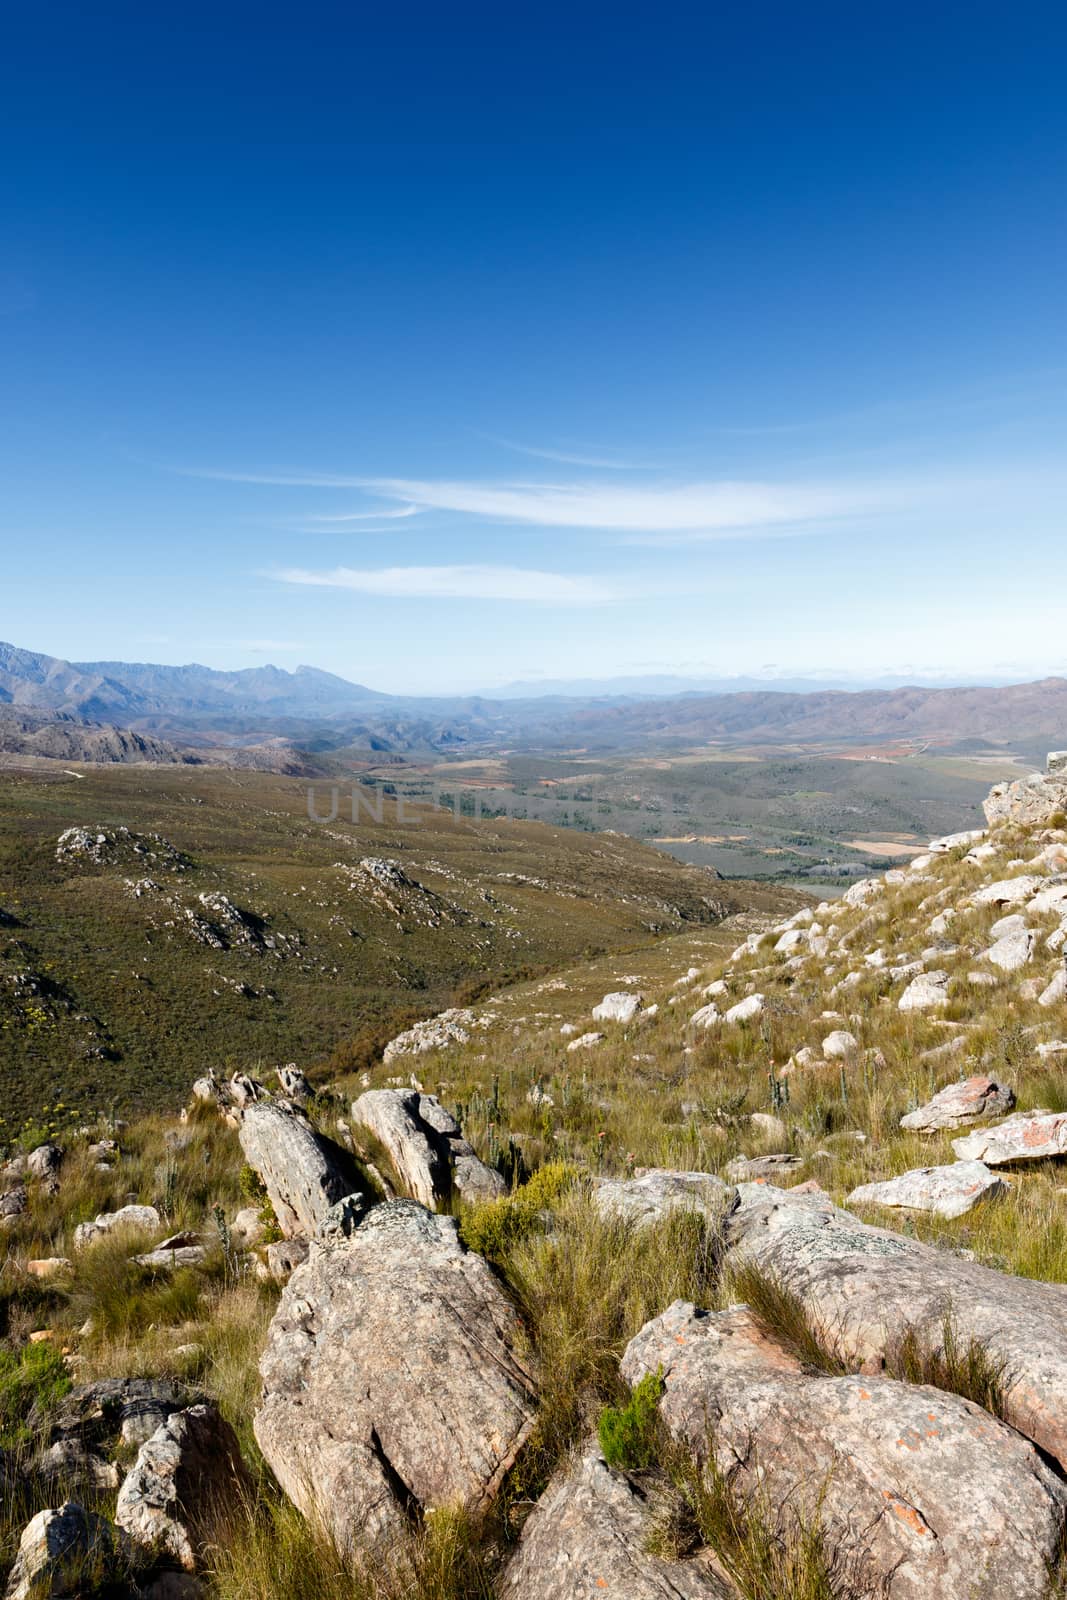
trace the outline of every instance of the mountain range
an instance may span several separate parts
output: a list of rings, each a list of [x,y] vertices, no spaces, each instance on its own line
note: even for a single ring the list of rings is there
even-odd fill
[[[387,694],[306,665],[290,671],[270,665],[233,671],[112,661],[78,663],[0,643],[0,751],[86,760],[164,762],[197,759],[300,770],[304,751],[320,763],[362,755],[411,757],[497,749],[518,743],[548,751],[583,749],[596,752],[722,744],[783,745],[918,740],[944,747],[970,742],[1042,747],[1067,743],[1067,678],[1054,677],[1027,684],[953,687],[907,686],[852,691],[822,687],[805,692],[760,688],[731,692],[546,694],[495,700],[482,697],[422,698]]]

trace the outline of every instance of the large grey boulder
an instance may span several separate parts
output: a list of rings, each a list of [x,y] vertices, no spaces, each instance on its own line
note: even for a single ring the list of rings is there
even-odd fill
[[[111,1576],[120,1558],[120,1542],[106,1519],[72,1501],[68,1501],[57,1509],[45,1509],[36,1514],[23,1531],[14,1563],[8,1576],[4,1600],[44,1600],[48,1597],[75,1596],[91,1591],[103,1576]]]
[[[466,1202],[498,1197],[507,1190],[504,1177],[481,1161],[463,1135],[459,1125],[436,1097],[413,1090],[367,1090],[352,1104],[351,1113],[355,1135],[362,1126],[384,1146],[401,1184],[411,1197],[432,1209],[448,1205],[454,1191]]]
[[[670,1434],[704,1462],[712,1451],[738,1496],[757,1497],[772,1516],[804,1522],[818,1517],[830,1546],[861,1580],[896,1600],[971,1600],[977,1595],[1026,1600],[1042,1594],[1064,1530],[1067,1489],[1027,1440],[971,1402],[925,1385],[911,1385],[878,1377],[814,1375],[760,1332],[746,1306],[710,1314],[680,1300],[642,1330],[627,1347],[621,1369],[629,1384],[658,1371],[665,1385],[659,1411]]]
[[[903,1116],[900,1122],[901,1128],[911,1131],[929,1132],[955,1128],[982,1118],[1011,1110],[1016,1102],[1013,1089],[986,1075],[975,1075],[951,1084],[938,1092],[927,1104]],[[965,1040],[951,1040],[951,1045],[965,1045]]]
[[[1045,881],[1042,877],[1031,875],[1020,875],[1012,878],[999,880],[982,887],[973,896],[973,903],[978,906],[993,905],[998,906],[1026,904],[1044,885]]]
[[[700,1213],[717,1223],[721,1221],[726,1208],[728,1190],[721,1180],[708,1172],[650,1168],[637,1168],[632,1178],[593,1178],[591,1189],[593,1204],[603,1219],[616,1218],[638,1227],[649,1226],[678,1211]]]
[[[953,1164],[911,1170],[887,1181],[869,1183],[856,1188],[847,1196],[847,1203],[928,1212],[949,1219],[964,1215],[981,1202],[1008,1193],[1008,1185],[978,1160],[962,1160]]]
[[[1014,930],[1001,935],[984,953],[985,958],[1005,972],[1014,972],[1026,965],[1033,959],[1037,937],[1033,930]]]
[[[196,1568],[201,1547],[250,1492],[252,1486],[233,1430],[213,1405],[202,1404],[174,1413],[141,1445],[134,1464],[119,1490],[114,1520],[134,1544],[154,1560],[173,1563],[189,1572]]]
[[[940,1346],[946,1317],[950,1317],[960,1340],[978,1339],[1004,1368],[1008,1420],[1067,1467],[1067,1288],[1002,1273],[896,1233],[866,1225],[821,1194],[780,1190],[768,1185],[741,1185],[725,1227],[726,1264],[751,1263],[789,1286],[802,1299],[816,1327],[849,1363],[879,1365],[906,1325],[931,1346]]]
[[[260,1368],[265,1389],[253,1426],[260,1448],[286,1493],[305,1514],[319,1516],[342,1547],[390,1540],[407,1526],[411,1512],[453,1506],[480,1507],[494,1495],[534,1426],[536,1385],[521,1353],[519,1320],[483,1258],[462,1248],[455,1220],[403,1199],[377,1206],[348,1240],[330,1248],[312,1245],[309,1260],[290,1277],[270,1329]]]
[[[348,1153],[318,1132],[303,1113],[289,1104],[263,1100],[249,1104],[240,1119],[239,1138],[244,1154],[266,1187],[279,1226],[286,1237],[312,1237],[330,1208],[347,1195],[361,1194],[358,1174]],[[362,1195],[364,1205],[369,1207],[370,1199]]]
[[[666,1493],[662,1486],[608,1468],[595,1445],[590,1443],[575,1462],[566,1464],[552,1480],[525,1525],[519,1544],[504,1574],[499,1591],[502,1600],[578,1600],[603,1594],[609,1600],[733,1600],[739,1591],[714,1573],[706,1557],[694,1555],[675,1562],[648,1553],[647,1546],[655,1525],[655,1492]]]
[[[999,1124],[978,1130],[952,1141],[954,1152],[960,1161],[982,1161],[988,1166],[1022,1164],[1067,1155],[1067,1113],[1048,1113],[1019,1112]]]

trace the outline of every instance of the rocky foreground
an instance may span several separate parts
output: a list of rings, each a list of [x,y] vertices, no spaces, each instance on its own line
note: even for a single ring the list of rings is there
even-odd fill
[[[168,1597],[313,1592],[292,1575],[329,1551],[330,1595],[642,1600],[798,1596],[1024,1600],[1063,1593],[1067,1508],[1067,970],[1067,757],[1053,756],[1047,773],[992,792],[986,829],[938,840],[909,864],[774,926],[753,927],[727,961],[678,973],[630,974],[582,1011],[569,978],[527,990],[520,1021],[507,997],[429,1020],[398,1037],[365,1081],[314,1087],[297,1067],[200,1076],[181,1120],[31,1141],[2,1167],[4,1349],[0,1354],[0,1466],[8,1600],[99,1591]],[[283,1528],[300,1561],[284,1567]]]

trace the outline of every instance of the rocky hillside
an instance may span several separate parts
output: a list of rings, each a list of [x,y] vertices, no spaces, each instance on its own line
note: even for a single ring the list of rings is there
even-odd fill
[[[327,788],[309,813],[307,786],[295,780],[246,772],[111,768],[76,774],[12,773],[0,789],[0,1038],[4,1054],[4,1116],[17,1123],[60,1098],[81,1118],[111,1108],[178,1107],[192,1073],[297,1057],[312,1071],[363,1062],[404,1024],[498,984],[603,951],[651,943],[688,926],[710,927],[753,904],[794,909],[803,898],[791,891],[723,884],[707,869],[687,868],[632,840],[506,819],[473,821],[371,792],[353,822],[351,793],[339,794],[335,817]]]
[[[726,949],[695,925],[630,956],[608,954],[420,1020],[359,1071],[315,1088],[300,1067],[198,1075],[182,1117],[21,1129],[2,1169],[0,1436],[6,1480],[0,1529],[10,1599],[75,1593],[371,1600],[561,1600],[605,1594],[620,1600],[927,1600],[1030,1600],[1064,1594],[1067,1521],[1067,1225],[1063,1205],[1067,1128],[1067,757],[1043,774],[992,792],[986,829],[937,840],[909,866],[783,918],[747,913]],[[402,921],[413,889],[378,861],[356,868]],[[176,885],[188,866],[155,839],[152,877]],[[418,906],[432,922],[458,903],[444,895]],[[218,902],[193,915],[227,929]]]

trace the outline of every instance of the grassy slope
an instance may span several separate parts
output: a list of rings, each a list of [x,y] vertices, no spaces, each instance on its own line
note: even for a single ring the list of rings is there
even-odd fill
[[[304,784],[269,774],[173,769],[102,769],[78,779],[59,772],[5,773],[0,788],[0,930],[0,1034],[9,1125],[61,1099],[79,1115],[108,1108],[173,1107],[207,1066],[249,1069],[298,1058],[312,1069],[363,1061],[365,1052],[413,1020],[495,984],[604,950],[645,945],[658,935],[715,919],[722,900],[747,902],[745,886],[725,887],[634,842],[508,820],[475,824],[438,812],[418,812],[418,825],[397,825],[395,803],[387,799],[383,820],[310,822]],[[71,825],[161,834],[191,860],[183,873],[162,870],[125,849],[105,864],[57,862],[56,837]],[[196,941],[181,920],[184,910],[204,911],[197,897],[214,891],[263,919],[263,933],[291,941],[285,955],[237,946],[219,951]],[[439,902],[416,891],[393,898],[400,915],[345,872],[365,856],[396,858]],[[135,898],[126,883],[148,875],[161,887]]]

